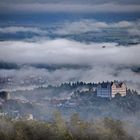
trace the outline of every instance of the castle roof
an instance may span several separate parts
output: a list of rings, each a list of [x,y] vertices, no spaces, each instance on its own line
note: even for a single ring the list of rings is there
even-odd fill
[[[108,86],[113,86],[111,85],[115,84],[116,88],[121,88],[124,83],[125,82],[120,82],[117,81],[113,82],[105,82],[99,83],[99,86],[101,86],[101,88],[108,88]]]
[[[124,83],[122,82],[112,82],[115,84],[116,88],[121,88]]]
[[[107,87],[112,85],[111,84],[110,82],[103,82],[98,85],[101,85],[101,88],[109,88]]]

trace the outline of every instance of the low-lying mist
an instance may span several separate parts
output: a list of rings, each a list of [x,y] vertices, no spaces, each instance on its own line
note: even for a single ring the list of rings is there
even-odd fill
[[[24,90],[28,89],[28,90],[36,88],[42,86],[46,87],[49,85],[60,85],[61,83],[68,82],[82,81],[89,82],[93,82],[112,81],[117,80],[121,81],[125,81],[129,87],[130,88],[135,89],[139,91],[140,89],[139,90],[140,81],[139,72],[137,72],[133,71],[131,67],[126,67],[113,65],[109,65],[105,64],[106,65],[97,65],[93,67],[89,67],[89,66],[75,68],[73,67],[62,67],[54,69],[38,68],[33,67],[29,66],[23,67],[19,69],[13,69],[9,70],[3,69],[0,70],[0,75],[1,79],[6,80],[1,83],[1,90],[6,90],[10,91],[17,90]]]

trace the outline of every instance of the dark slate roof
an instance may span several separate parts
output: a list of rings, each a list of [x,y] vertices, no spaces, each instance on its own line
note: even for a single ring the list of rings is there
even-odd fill
[[[108,88],[106,87],[111,86],[111,83],[110,82],[102,82],[101,84],[100,82],[101,88]]]
[[[116,87],[119,88],[121,87],[123,83],[121,82],[115,82]]]

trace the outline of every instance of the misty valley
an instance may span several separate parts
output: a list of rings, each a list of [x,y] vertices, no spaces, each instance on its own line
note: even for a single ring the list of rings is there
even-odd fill
[[[127,118],[128,114],[134,115],[138,113],[140,108],[139,106],[140,102],[139,101],[140,99],[139,94],[136,90],[132,90],[128,88],[121,89],[121,91],[119,87],[120,92],[113,89],[113,83],[120,83],[117,81],[113,82],[93,83],[76,82],[78,83],[64,83],[59,86],[53,86],[49,85],[48,87],[38,87],[38,88],[15,91],[7,93],[9,95],[5,95],[7,99],[1,100],[1,110],[6,114],[11,117],[16,118],[20,118],[24,117],[29,114],[32,114],[36,119],[45,120],[51,120],[53,113],[57,110],[62,113],[65,119],[69,119],[70,114],[77,112],[83,119],[90,120],[98,118],[111,117],[120,119]],[[103,85],[105,87],[99,87]],[[5,91],[1,91],[1,95],[2,93]],[[107,86],[112,86],[108,88]]]
[[[0,140],[140,140],[140,0],[29,0],[0,0]]]

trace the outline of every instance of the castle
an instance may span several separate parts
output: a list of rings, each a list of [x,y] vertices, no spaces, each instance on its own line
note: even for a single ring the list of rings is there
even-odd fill
[[[126,92],[127,88],[126,84],[123,82],[119,82],[113,81],[115,82],[103,82],[98,84],[97,89],[97,97],[110,98],[110,99],[115,97],[115,95],[119,93],[121,96],[126,96]]]

